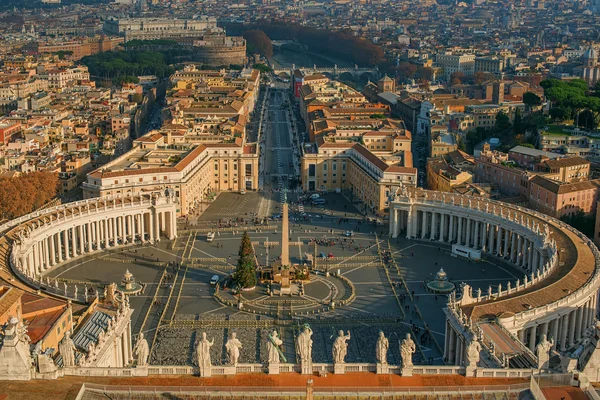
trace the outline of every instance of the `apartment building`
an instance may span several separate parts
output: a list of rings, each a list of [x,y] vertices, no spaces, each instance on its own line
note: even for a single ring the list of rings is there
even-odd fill
[[[578,182],[581,181],[588,180],[590,176],[590,169],[591,163],[583,158],[575,156],[577,157],[571,157],[542,160],[536,167],[537,170],[545,173],[545,176],[554,180],[566,183]]]
[[[495,57],[475,57],[474,64],[474,72],[482,72],[495,74],[499,74],[503,71],[505,67],[505,63],[503,58]]]
[[[529,199],[529,207],[536,210],[543,212],[556,218],[560,218],[564,216],[571,216],[581,212],[588,214],[596,212],[596,207],[600,193],[600,179],[572,183],[568,183],[556,181],[547,177],[538,175],[533,177],[530,182]]]
[[[475,62],[476,56],[473,54],[437,54],[435,61],[436,66],[442,68],[446,79],[449,79],[453,72],[461,72],[468,76],[472,75],[475,71]]]
[[[529,189],[529,183],[532,173],[519,167],[514,161],[509,160],[509,155],[505,153],[490,150],[490,144],[485,143],[479,157],[475,160],[476,164],[475,171],[475,181],[481,183],[490,183],[496,185],[500,194],[506,197],[515,197],[522,196],[527,199]]]
[[[360,201],[365,212],[382,214],[389,205],[388,196],[403,185],[416,186],[417,168],[407,167],[401,164],[389,165],[381,158],[377,156],[358,143],[326,143],[319,139],[316,143],[305,146],[301,166],[302,186],[304,191],[344,191],[352,199]]]
[[[56,69],[48,71],[48,81],[49,87],[54,88],[64,88],[78,83],[84,81],[90,81],[90,76],[87,67],[83,66],[78,66],[74,67],[61,69]]]

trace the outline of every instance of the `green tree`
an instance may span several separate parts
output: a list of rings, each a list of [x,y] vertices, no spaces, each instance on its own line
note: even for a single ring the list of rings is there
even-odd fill
[[[268,73],[272,71],[272,68],[264,64],[255,64],[254,63],[253,68],[258,70],[264,73]]]
[[[563,108],[555,107],[554,107],[549,110],[549,114],[552,120],[559,121],[563,121],[568,115]]]
[[[234,282],[241,288],[251,288],[255,286],[257,281],[256,276],[256,267],[254,257],[254,251],[248,234],[244,231],[238,253],[239,259],[233,277]]]
[[[541,98],[536,94],[532,92],[526,92],[523,96],[523,102],[527,107],[529,111],[534,107],[541,105]]]
[[[500,130],[505,130],[509,128],[510,128],[510,120],[507,114],[502,111],[501,111],[497,113],[496,118],[496,128]]]
[[[524,129],[523,124],[521,113],[519,108],[517,108],[515,112],[514,122],[513,125],[514,133],[518,135],[523,133]]]

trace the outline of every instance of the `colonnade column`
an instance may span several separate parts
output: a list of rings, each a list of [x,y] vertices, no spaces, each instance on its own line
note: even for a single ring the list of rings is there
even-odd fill
[[[517,265],[521,265],[523,256],[523,236],[519,235],[518,236],[517,255],[516,259],[516,263]]]
[[[49,239],[50,240],[51,258],[52,265],[56,265],[57,263],[56,247],[55,238],[55,234],[52,234]]]
[[[87,242],[87,251],[90,252],[92,251],[92,243],[93,243],[91,227],[92,222],[89,222],[85,224],[86,228]]]
[[[154,242],[154,225],[155,227],[154,215],[151,211],[148,215],[149,215],[149,221],[150,241],[153,242]]]
[[[485,222],[481,222],[481,249],[485,251],[487,244],[487,237],[488,239],[487,230],[487,223]]]
[[[77,228],[79,237],[79,244],[80,254],[84,254],[86,252],[84,243],[85,235],[84,230],[84,226],[83,225],[79,225]]]
[[[530,243],[530,247],[528,255],[528,268],[530,272],[533,272],[533,263],[534,251],[535,247],[533,242],[531,240]]]
[[[107,219],[102,221],[101,226],[102,236],[104,240],[105,244],[105,248],[110,248],[111,246],[109,240],[109,219]]]
[[[95,232],[96,244],[97,250],[100,250],[101,248],[101,223],[100,221],[96,221],[95,223],[94,221],[95,228]]]
[[[76,227],[73,227],[69,229],[71,232],[71,243],[72,255],[73,257],[77,256],[78,252],[77,251],[77,244],[76,231]]]
[[[549,323],[547,322],[545,322],[540,325],[540,339],[544,334],[547,338],[548,334],[548,331]]]
[[[424,239],[426,234],[427,228],[426,230],[427,224],[427,213],[428,212],[424,211],[422,213],[422,224],[421,235],[421,239]]]
[[[117,222],[117,217],[111,219],[112,225],[113,234],[114,246],[118,246],[118,241]]]
[[[70,259],[69,242],[68,230],[64,230],[62,231],[63,235],[63,243],[65,255],[65,260],[69,260]]]
[[[430,239],[434,240],[436,238],[437,232],[437,214],[439,213],[433,212],[431,213],[432,223],[431,222],[432,227],[431,232]]]
[[[583,315],[583,310],[584,308],[585,307],[581,306],[576,309],[576,321],[577,321],[576,325],[575,336],[575,340],[579,340],[580,339],[582,335]]]
[[[441,221],[440,222],[440,230],[439,239],[437,239],[441,242],[444,242],[445,236],[446,227],[445,220],[447,216],[443,213],[441,213],[440,216]]]
[[[42,269],[44,270],[49,268],[49,257],[48,242],[44,239],[41,240],[42,245],[43,255],[43,267]]]
[[[504,245],[502,255],[503,258],[507,258],[506,257],[508,253],[509,242],[510,232],[508,229],[504,228]]]
[[[567,315],[562,316],[561,331],[561,348],[560,346],[561,351],[565,351],[567,347],[567,337],[569,321],[568,322],[569,316],[569,314],[565,314]]]
[[[466,234],[465,243],[467,247],[471,247],[471,226],[473,221],[469,218],[465,218],[466,226]]]
[[[553,348],[556,348],[559,338],[558,337],[558,331],[560,323],[560,317],[555,319],[552,322],[552,335],[551,337],[554,341]]]
[[[461,216],[457,216],[458,220],[457,241],[456,239],[457,244],[462,245],[462,233],[463,223],[463,219]]]
[[[576,311],[574,310],[570,312],[569,317],[570,321],[569,322],[568,343],[570,347],[574,344],[576,325]]]
[[[511,249],[510,258],[511,262],[515,263],[516,262],[517,252],[517,234],[513,233],[512,235],[511,242]]]
[[[60,263],[63,261],[62,248],[62,235],[60,230],[55,236],[55,243],[58,263]]]
[[[494,226],[491,222],[489,225],[489,241],[487,250],[489,253],[493,253],[494,249],[494,236],[495,224]]]
[[[537,327],[535,325],[530,328],[529,345],[529,349],[533,352],[535,352],[536,338],[537,331]]]
[[[494,230],[497,230],[496,241],[496,254],[499,258],[501,256],[501,252],[502,234],[501,227],[497,226],[494,226]]]
[[[143,213],[141,214],[140,215],[140,221],[141,237],[141,241],[144,242],[145,242],[145,214]]]
[[[480,236],[479,234],[481,221],[474,221],[475,227],[475,229],[473,241],[473,248],[477,249],[479,247],[480,241]]]

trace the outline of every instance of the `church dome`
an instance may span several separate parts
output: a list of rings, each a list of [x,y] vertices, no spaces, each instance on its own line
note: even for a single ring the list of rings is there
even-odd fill
[[[597,60],[598,58],[598,54],[596,50],[592,47],[590,46],[585,52],[583,57],[585,58],[583,59],[588,59]]]

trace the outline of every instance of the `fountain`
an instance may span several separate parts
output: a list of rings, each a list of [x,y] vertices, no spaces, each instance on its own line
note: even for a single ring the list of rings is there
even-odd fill
[[[142,289],[142,285],[136,282],[132,274],[127,269],[121,282],[117,287],[117,290],[126,295],[134,295],[139,293]]]
[[[426,284],[427,288],[434,293],[439,294],[449,294],[455,290],[455,285],[448,281],[447,275],[443,268],[440,268],[440,271],[437,272],[435,279],[431,281]]]

